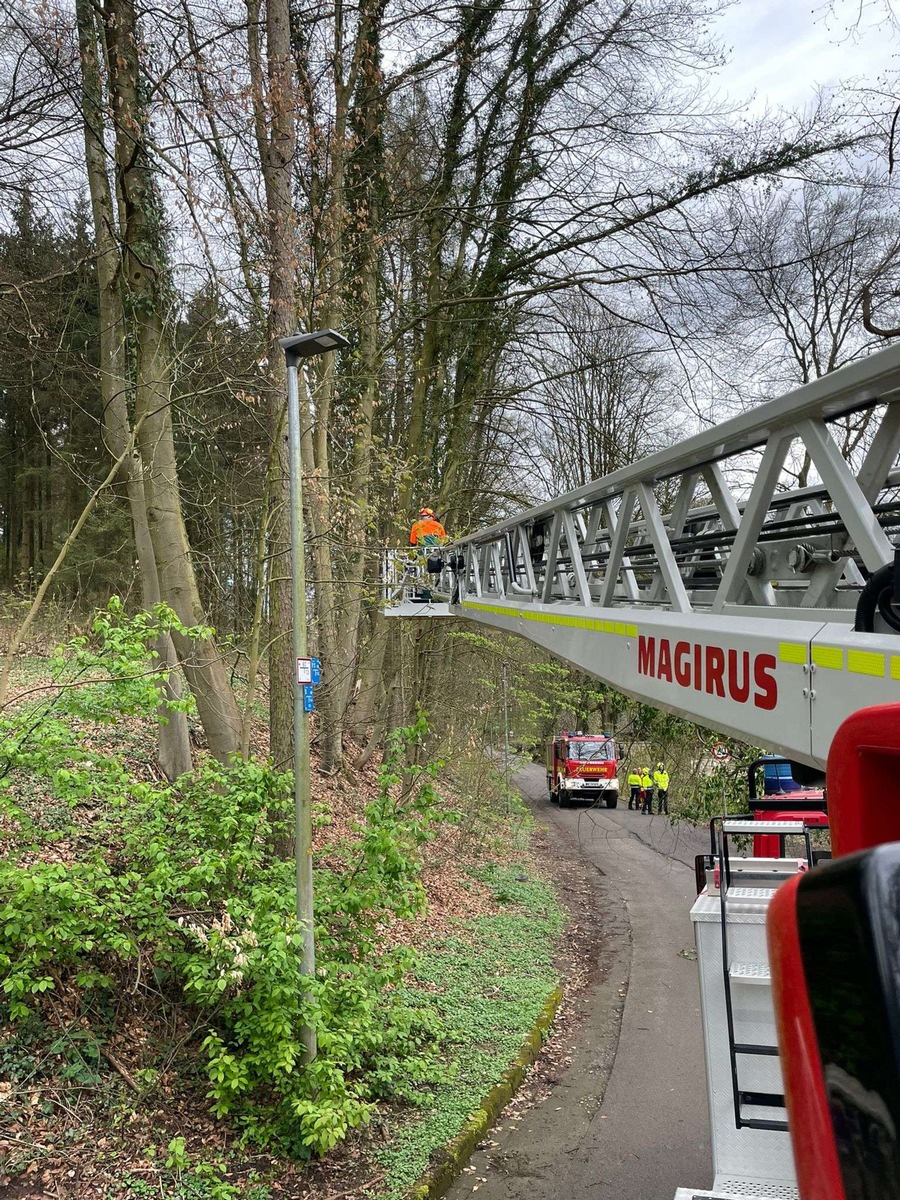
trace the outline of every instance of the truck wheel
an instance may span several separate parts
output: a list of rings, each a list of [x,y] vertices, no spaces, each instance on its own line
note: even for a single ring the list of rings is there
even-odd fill
[[[548,790],[549,801],[551,804],[558,803],[558,796],[551,786]]]
[[[605,801],[606,807],[609,809],[613,809],[617,808],[618,802],[618,793],[616,792],[606,796]]]

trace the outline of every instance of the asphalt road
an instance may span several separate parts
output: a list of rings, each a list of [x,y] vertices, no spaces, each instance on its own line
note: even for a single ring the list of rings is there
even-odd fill
[[[519,1118],[500,1122],[487,1149],[477,1152],[471,1167],[448,1193],[452,1200],[467,1200],[476,1189],[480,1200],[671,1200],[677,1186],[711,1187],[712,1178],[697,977],[689,910],[694,897],[693,855],[708,848],[700,831],[672,827],[666,818],[641,816],[626,807],[560,809],[547,803],[543,768],[531,765],[515,777],[522,792],[559,837],[576,839],[582,856],[599,870],[597,918],[607,927],[600,983],[586,1001],[586,1009],[566,1068],[545,1100]]]

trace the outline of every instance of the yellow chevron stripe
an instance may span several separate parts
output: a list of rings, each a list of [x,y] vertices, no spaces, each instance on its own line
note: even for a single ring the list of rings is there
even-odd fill
[[[844,670],[844,653],[841,648],[815,645],[812,649],[812,661],[816,666],[829,669]]]
[[[847,667],[850,672],[870,676],[885,677],[885,655],[877,652],[860,650],[849,650],[847,657]]]
[[[561,613],[557,615],[546,611],[532,610],[525,608],[517,609],[471,600],[464,600],[461,607],[507,617],[514,619],[518,618],[539,623],[551,624],[563,627],[570,627],[634,638],[638,636],[638,629],[637,625]]]
[[[786,642],[780,642],[778,657],[781,662],[804,665],[807,661],[807,645],[804,643]]]

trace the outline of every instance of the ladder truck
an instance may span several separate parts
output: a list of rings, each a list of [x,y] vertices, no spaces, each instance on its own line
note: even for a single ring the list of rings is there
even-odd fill
[[[678,1189],[676,1200],[704,1197],[827,1200],[900,1196],[900,849],[900,803],[895,780],[900,764],[900,555],[895,549],[900,522],[900,349],[890,347],[589,484],[458,539],[429,568],[428,603],[404,578],[401,557],[386,553],[383,576],[386,615],[465,618],[525,638],[637,699],[827,772],[833,858],[830,863],[815,849],[814,822],[801,811],[713,821],[710,852],[698,862],[698,896],[691,913],[697,942],[715,1176],[712,1191]],[[738,855],[733,839],[764,836],[766,854]],[[849,425],[865,428],[852,462],[844,451]],[[816,482],[796,486],[801,460]],[[786,854],[786,839],[800,839],[801,855]]]

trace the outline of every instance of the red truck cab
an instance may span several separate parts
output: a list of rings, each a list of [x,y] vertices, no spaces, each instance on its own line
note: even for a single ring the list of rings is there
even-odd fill
[[[547,783],[550,801],[565,807],[575,800],[598,801],[602,799],[608,808],[616,808],[618,803],[618,745],[609,734],[593,734],[562,732],[550,739],[547,745]]]

